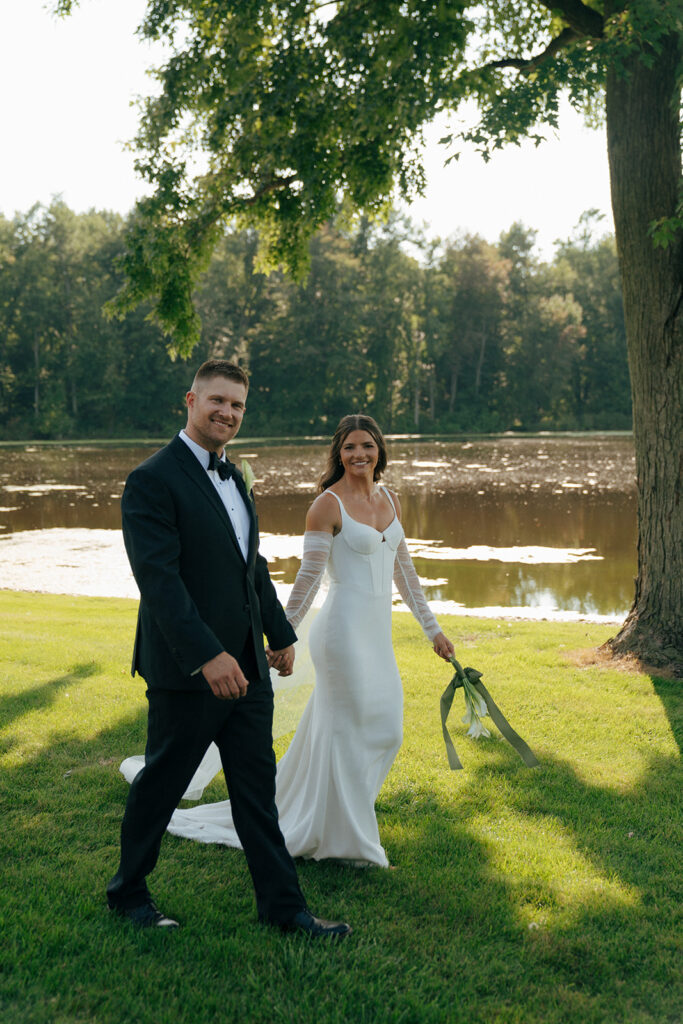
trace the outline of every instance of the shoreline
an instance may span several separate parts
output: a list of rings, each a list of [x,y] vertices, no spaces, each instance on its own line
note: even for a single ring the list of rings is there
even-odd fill
[[[14,534],[0,539],[0,554],[2,558],[2,574],[0,590],[14,592],[138,600],[139,593],[129,567],[120,531],[55,529],[31,532],[27,535]],[[628,613],[607,615],[541,606],[502,606],[468,607],[453,601],[433,599],[428,602],[434,614],[464,617],[520,621],[579,622],[619,626]],[[287,600],[292,584],[279,581],[275,577],[273,581],[283,605]],[[409,613],[409,609],[396,599],[392,611]],[[276,535],[269,535],[267,547],[271,548]],[[321,592],[314,603],[319,606],[324,596]],[[301,538],[291,538],[299,547]],[[271,560],[273,551],[267,550],[266,555]],[[287,550],[286,555],[290,557],[297,552]]]
[[[594,614],[585,614],[568,610],[551,609],[547,610],[519,607],[494,607],[472,608],[457,605],[453,602],[429,601],[430,607],[436,615],[446,615],[458,618],[473,618],[497,620],[509,622],[529,622],[578,623],[620,626],[626,617],[627,612],[622,617]],[[33,594],[42,596],[65,597],[90,597],[102,599],[138,601],[137,597],[30,588],[0,586],[0,592],[11,594]],[[401,602],[392,604],[392,613],[411,614],[410,609]],[[276,590],[280,592],[280,586],[276,585]]]

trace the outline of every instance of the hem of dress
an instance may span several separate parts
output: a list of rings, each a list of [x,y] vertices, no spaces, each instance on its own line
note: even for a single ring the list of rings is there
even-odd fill
[[[359,869],[368,869],[372,868],[387,869],[391,866],[388,859],[384,862],[373,861],[369,860],[348,858],[329,856],[318,857],[314,854],[304,855],[297,855],[304,860],[314,860],[319,863],[323,862],[327,862],[341,866]]]

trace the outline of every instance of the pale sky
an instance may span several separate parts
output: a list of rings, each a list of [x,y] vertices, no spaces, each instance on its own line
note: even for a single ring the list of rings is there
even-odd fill
[[[154,63],[154,50],[133,35],[146,7],[146,0],[83,0],[73,17],[58,21],[47,12],[45,0],[0,0],[0,137],[5,148],[0,166],[0,212],[9,217],[28,210],[35,202],[46,204],[57,194],[77,213],[93,208],[128,212],[143,189],[133,170],[134,155],[123,146],[135,134],[137,114],[131,102],[152,87],[144,69]],[[432,126],[427,133],[426,166],[428,178],[427,195],[407,210],[417,223],[427,222],[429,234],[445,237],[460,232],[477,233],[494,242],[516,219],[538,231],[538,250],[549,258],[554,240],[568,237],[584,210],[595,208],[605,214],[604,233],[612,231],[605,133],[587,130],[569,108],[562,115],[559,136],[536,148],[530,145],[505,149],[487,164],[472,149],[444,168],[445,153],[437,143],[444,127]]]

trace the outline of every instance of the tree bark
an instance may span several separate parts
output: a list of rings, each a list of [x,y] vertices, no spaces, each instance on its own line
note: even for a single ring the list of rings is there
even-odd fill
[[[668,248],[655,248],[649,230],[653,221],[674,215],[681,181],[680,90],[676,77],[680,40],[671,35],[650,66],[636,55],[626,60],[623,73],[612,67],[607,78],[607,132],[613,213],[621,274],[632,393],[638,498],[638,569],[633,606],[618,635],[607,643],[616,654],[633,653],[654,666],[667,666],[683,676],[683,503],[681,499],[683,468],[683,232],[679,230]]]

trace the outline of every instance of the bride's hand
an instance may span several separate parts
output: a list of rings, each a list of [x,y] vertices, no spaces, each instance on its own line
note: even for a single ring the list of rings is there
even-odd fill
[[[441,631],[433,639],[433,648],[436,654],[444,660],[448,662],[450,658],[454,653],[454,645]]]
[[[269,666],[278,671],[279,676],[288,676],[292,674],[295,654],[294,646],[290,645],[289,647],[275,651],[268,646],[265,651]]]

